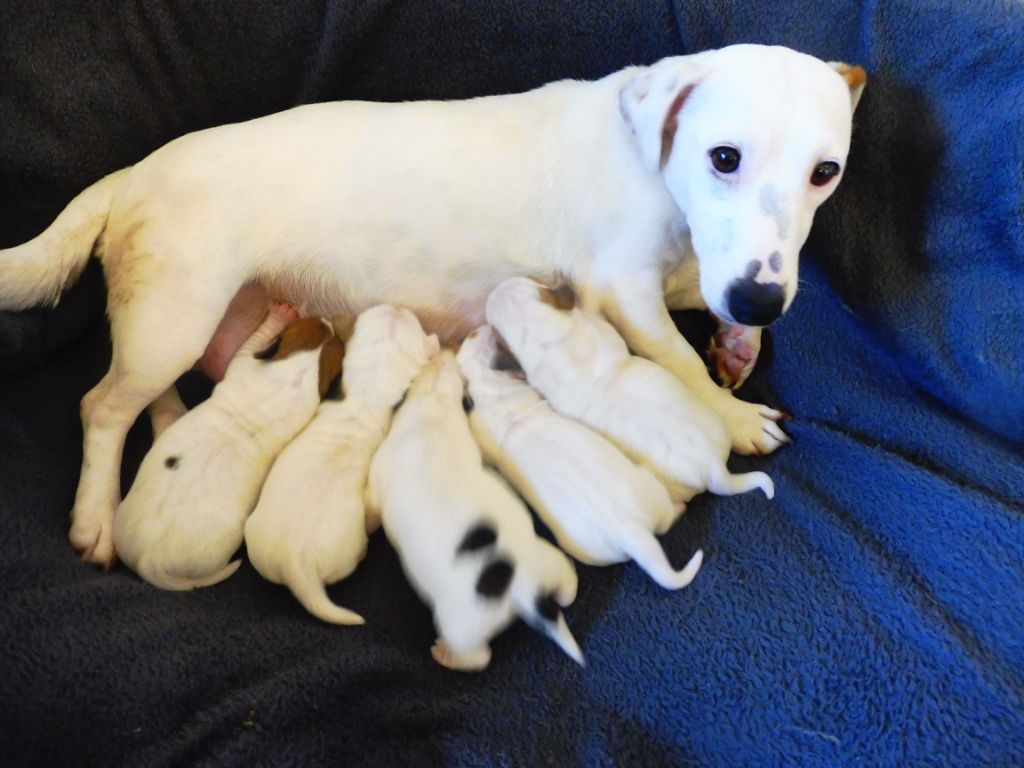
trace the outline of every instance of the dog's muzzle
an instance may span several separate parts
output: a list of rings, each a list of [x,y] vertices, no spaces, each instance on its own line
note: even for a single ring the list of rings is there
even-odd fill
[[[732,281],[726,292],[726,301],[728,310],[735,323],[748,326],[767,326],[781,315],[785,301],[785,292],[783,286],[777,283],[760,283],[751,278],[745,277]]]

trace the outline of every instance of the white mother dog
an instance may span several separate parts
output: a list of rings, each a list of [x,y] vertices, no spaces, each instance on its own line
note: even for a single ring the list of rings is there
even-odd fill
[[[790,305],[797,287],[797,261],[816,209],[836,189],[849,149],[852,113],[866,80],[862,68],[825,62],[785,48],[740,45],[626,69],[594,82],[561,81],[527,93],[451,102],[384,104],[353,102],[305,106],[260,119],[188,134],[82,192],[45,232],[27,244],[0,252],[0,310],[55,302],[97,247],[105,271],[113,340],[112,368],[81,403],[85,434],[83,470],[72,514],[71,541],[89,562],[108,563],[114,554],[108,531],[119,497],[118,475],[125,435],[137,416],[203,355],[235,294],[257,281],[273,295],[323,316],[350,315],[384,301],[410,307],[445,341],[455,341],[483,322],[484,299],[508,276],[564,277],[576,284],[587,307],[604,311],[635,353],[651,358],[680,378],[725,419],[735,451],[770,452],[782,443],[763,427],[780,413],[736,399],[711,381],[700,357],[678,333],[665,307],[706,307],[727,322],[753,327],[771,323]],[[190,306],[168,326],[168,307]],[[758,332],[742,332],[755,347]]]
[[[440,350],[436,336],[427,337],[412,312],[382,304],[359,315],[345,352],[341,389],[323,402],[312,421],[279,455],[268,476],[255,509],[245,525],[245,540],[250,561],[264,579],[287,586],[308,611],[324,621],[340,624],[363,624],[362,616],[332,603],[323,586],[348,577],[365,555],[368,535],[379,521],[367,523],[363,502],[370,462],[390,426],[393,409],[422,367]]]
[[[486,325],[468,336],[458,354],[458,361],[468,383],[471,427],[486,461],[496,467],[534,509],[554,535],[560,547],[581,562],[591,565],[607,565],[632,559],[661,586],[673,590],[688,586],[700,569],[704,553],[699,549],[681,571],[673,570],[654,534],[665,534],[684,507],[673,503],[665,487],[648,471],[634,464],[608,441],[584,425],[558,414],[519,374],[494,368],[501,356],[493,329]]]

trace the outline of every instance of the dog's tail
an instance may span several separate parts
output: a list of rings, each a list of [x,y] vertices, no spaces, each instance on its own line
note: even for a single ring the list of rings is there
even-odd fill
[[[512,595],[517,612],[529,626],[555,642],[562,651],[581,666],[586,666],[582,651],[570,630],[561,609],[571,604],[575,600],[578,583],[575,569],[567,556],[545,540],[538,539],[539,546],[536,560],[529,565],[538,570],[541,576],[539,582],[533,578],[515,578],[512,589]]]
[[[210,575],[197,578],[190,578],[178,576],[167,572],[165,568],[155,563],[148,557],[144,556],[139,562],[136,571],[140,577],[149,583],[159,588],[171,591],[184,591],[213,585],[228,578],[236,572],[241,563],[240,559],[228,563],[225,567]]]
[[[114,194],[128,169],[123,169],[105,177],[82,192],[70,202],[49,227],[34,239],[22,245],[0,251],[0,310],[21,310],[40,305],[56,305],[64,289],[77,279],[93,251],[94,246],[105,227]]]
[[[700,570],[703,559],[703,551],[698,549],[682,570],[673,569],[654,534],[637,526],[627,533],[623,542],[625,552],[657,583],[664,588],[674,590],[688,586]]]
[[[365,625],[365,620],[361,615],[337,605],[330,600],[324,585],[307,563],[300,563],[286,572],[286,582],[293,594],[308,612],[325,622],[341,625]]]
[[[760,488],[769,500],[774,497],[774,483],[766,473],[758,471],[739,474],[733,474],[722,464],[714,464],[711,469],[708,484],[708,490],[715,494],[724,496],[741,494]]]

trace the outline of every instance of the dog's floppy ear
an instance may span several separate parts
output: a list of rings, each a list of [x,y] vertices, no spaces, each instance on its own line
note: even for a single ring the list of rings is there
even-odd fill
[[[332,336],[324,344],[320,352],[319,365],[319,381],[318,388],[321,399],[341,399],[341,381],[345,347],[343,342],[336,336]]]
[[[843,79],[847,84],[850,90],[851,98],[851,111],[855,111],[865,87],[867,79],[866,71],[860,65],[852,65],[842,62],[829,62],[829,64]]]
[[[691,56],[671,57],[639,71],[622,88],[619,95],[621,114],[634,135],[645,166],[655,171],[663,168],[671,152],[680,111],[706,71],[705,53]]]

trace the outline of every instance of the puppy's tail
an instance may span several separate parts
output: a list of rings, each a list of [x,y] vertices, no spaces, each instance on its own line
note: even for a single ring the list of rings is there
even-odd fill
[[[187,578],[168,573],[165,568],[154,563],[147,556],[139,562],[136,570],[139,576],[149,583],[159,588],[171,591],[184,591],[213,585],[228,578],[236,572],[241,563],[240,559],[228,563],[225,567],[210,575],[197,578]]]
[[[733,474],[722,464],[712,465],[708,483],[708,490],[717,495],[736,495],[760,488],[769,500],[774,497],[774,484],[770,477],[764,472],[753,472],[738,474]]]
[[[286,582],[293,594],[309,613],[327,623],[342,625],[365,625],[365,620],[361,615],[337,605],[330,600],[323,583],[307,565],[299,564],[286,573]]]
[[[77,279],[93,251],[93,247],[105,227],[114,194],[128,169],[123,169],[105,177],[82,192],[63,210],[49,227],[34,239],[19,246],[0,251],[0,310],[21,310],[40,305],[56,305],[64,289]]]
[[[636,527],[627,534],[623,543],[626,553],[657,583],[664,588],[674,590],[688,586],[700,570],[703,559],[703,551],[698,549],[683,569],[677,571],[672,568],[659,542],[651,532]]]

